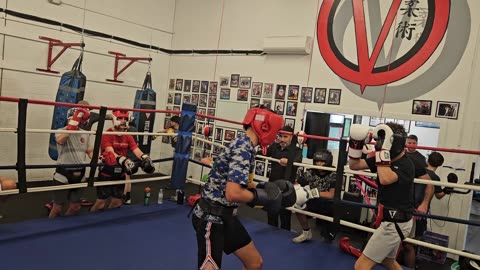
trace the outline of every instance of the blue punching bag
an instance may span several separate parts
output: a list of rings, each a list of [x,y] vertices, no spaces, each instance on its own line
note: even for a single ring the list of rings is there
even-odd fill
[[[81,72],[81,68],[83,59],[83,51],[74,64],[71,70],[63,74],[60,81],[55,101],[75,104],[84,99],[85,88],[86,84],[86,76]],[[67,120],[66,113],[69,107],[61,106],[55,106],[54,109],[52,124],[50,129],[55,130],[64,127]],[[55,134],[51,133],[49,139],[49,155],[52,160],[57,160],[58,157],[57,146],[55,139]]]
[[[142,89],[137,90],[134,103],[134,108],[141,109],[156,109],[156,92],[152,88],[152,84],[151,73],[147,72]],[[135,125],[138,132],[153,132],[154,128],[155,117],[155,113],[137,112],[133,112],[134,120]],[[140,149],[144,153],[150,153],[152,136],[147,136],[139,135],[137,143]]]

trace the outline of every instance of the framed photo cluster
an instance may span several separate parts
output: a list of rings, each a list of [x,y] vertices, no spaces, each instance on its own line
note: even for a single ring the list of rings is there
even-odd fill
[[[454,119],[458,119],[459,108],[460,106],[460,102],[442,101],[437,101],[435,115],[435,117],[440,118]],[[431,115],[432,111],[432,106],[433,100],[413,100],[412,107],[412,114],[423,115]]]

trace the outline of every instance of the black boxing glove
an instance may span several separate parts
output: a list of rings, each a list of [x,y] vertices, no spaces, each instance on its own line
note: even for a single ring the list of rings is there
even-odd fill
[[[454,190],[454,188],[450,187],[444,187],[442,191],[446,194],[451,194]]]
[[[155,166],[154,168],[153,163],[151,159],[148,155],[144,154],[141,158],[142,160],[141,167],[144,172],[150,174],[154,172],[155,170]]]
[[[117,156],[117,162],[124,168],[125,172],[127,175],[131,175],[137,172],[138,171],[138,167],[135,162],[123,156]]]
[[[251,202],[247,203],[248,206],[253,207],[259,206],[263,206],[263,210],[267,211],[269,213],[273,214],[277,214],[282,208],[281,204],[282,202],[282,193],[279,187],[275,184],[271,182],[268,182],[257,185],[257,188],[248,188],[248,190],[254,194],[254,198]]]

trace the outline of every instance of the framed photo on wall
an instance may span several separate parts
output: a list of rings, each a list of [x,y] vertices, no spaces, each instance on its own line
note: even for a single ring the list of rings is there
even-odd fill
[[[265,162],[263,161],[256,161],[255,164],[256,165],[255,168],[255,174],[259,176],[264,176],[265,170]]]
[[[272,98],[273,96],[273,92],[274,84],[272,83],[266,83],[264,84],[263,93],[263,98]]]
[[[432,100],[413,100],[412,107],[412,114],[427,115],[431,115]]]
[[[460,103],[458,102],[438,101],[437,102],[436,117],[441,118],[454,119],[458,119],[458,115]]]
[[[239,85],[239,81],[240,75],[238,74],[231,74],[230,85],[230,87],[235,87],[236,89]]]
[[[175,84],[175,79],[170,79],[169,82],[169,90],[174,90]]]
[[[262,94],[262,89],[263,83],[261,82],[253,82],[252,85],[252,91],[251,95],[252,97],[256,97],[260,98]]]
[[[276,89],[275,98],[276,99],[281,99],[281,100],[285,99],[286,91],[286,85],[277,85]]]
[[[225,141],[230,141],[234,139],[236,135],[234,134],[237,133],[233,130],[225,129],[224,132],[225,135],[224,138]]]
[[[220,85],[221,87],[223,86],[227,86],[228,88],[229,84],[229,77],[227,76],[221,76],[220,79]]]
[[[217,93],[218,82],[213,81],[211,82],[210,83],[209,90],[209,94],[214,95],[218,94]]]
[[[192,94],[191,101],[191,103],[197,106],[198,106],[199,100],[199,94]]]
[[[252,108],[256,106],[260,105],[260,99],[256,98],[252,98],[250,102],[250,108]]]
[[[176,82],[175,90],[180,91],[182,91],[183,81],[183,79],[177,79]]]
[[[268,107],[266,108],[272,109],[272,100],[264,99],[262,101],[263,106]]]
[[[230,88],[221,88],[220,93],[220,99],[223,100],[229,100],[230,98]]]
[[[291,118],[285,118],[284,122],[284,126],[289,126],[293,129],[295,129],[295,119]]]
[[[193,81],[189,80],[185,80],[184,83],[184,92],[190,92],[191,90],[191,82]]]
[[[221,128],[215,128],[215,131],[214,140],[221,141],[223,137],[223,129]]]
[[[208,93],[208,88],[209,82],[207,81],[201,81],[201,85],[200,90],[201,93]]]
[[[285,101],[281,101],[277,100],[275,102],[275,108],[274,110],[277,114],[282,115],[284,114]]]
[[[241,88],[250,89],[251,87],[251,81],[252,77],[240,77],[239,82],[239,87]]]
[[[370,117],[369,124],[369,126],[375,127],[376,126],[379,124],[383,123],[385,122],[385,118],[375,117]]]
[[[341,96],[341,89],[329,89],[329,93],[328,104],[334,105],[338,105],[340,104]]]
[[[326,88],[315,88],[314,95],[314,103],[325,103],[326,99]]]
[[[237,93],[237,101],[248,101],[248,91],[250,90],[244,89],[239,89]]]
[[[312,96],[313,88],[311,87],[302,87],[301,90],[301,95],[300,102],[308,103],[312,102]]]
[[[297,112],[297,108],[298,104],[297,102],[287,102],[286,115],[291,116],[296,116]]]
[[[287,99],[290,100],[298,100],[299,90],[299,85],[289,85],[288,91],[288,95]]]
[[[192,84],[192,92],[198,93],[200,89],[200,81],[198,80],[194,80]]]

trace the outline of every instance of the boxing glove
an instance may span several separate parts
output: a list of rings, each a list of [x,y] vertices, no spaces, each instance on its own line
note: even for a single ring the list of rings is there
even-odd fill
[[[250,202],[246,204],[251,207],[263,206],[263,210],[267,211],[269,213],[273,214],[277,214],[282,208],[281,204],[282,200],[282,193],[279,187],[275,184],[271,182],[265,182],[267,183],[257,185],[256,189],[255,187],[246,189],[253,193],[254,199]]]
[[[66,129],[69,130],[78,130],[80,125],[82,121],[88,121],[89,117],[89,111],[85,109],[79,108],[78,107],[71,118],[70,116]]]
[[[104,151],[100,157],[103,163],[107,165],[112,167],[116,165],[117,163],[117,161],[114,153],[110,151]]]
[[[307,138],[303,136],[307,134],[303,131],[299,131],[297,134],[297,142],[301,145],[303,145],[305,142],[306,144]]]
[[[378,124],[373,131],[373,136],[376,141],[375,148],[375,157],[377,166],[390,166],[391,162],[390,151],[394,138],[394,134],[391,128],[387,125],[383,124]]]
[[[138,170],[138,166],[131,160],[123,156],[117,156],[117,162],[124,168],[125,172],[127,175],[131,175],[137,172]]]
[[[148,155],[144,154],[141,158],[142,159],[141,166],[142,170],[146,173],[153,173],[155,170],[155,168],[151,159]]]
[[[308,195],[306,191],[303,187],[298,184],[295,184],[294,187],[295,192],[296,196],[296,201],[293,208],[302,209],[300,210],[305,209],[306,205],[306,203],[308,200]]]
[[[355,159],[359,159],[361,158],[363,153],[362,152],[364,145],[369,143],[372,139],[372,130],[370,127],[358,124],[353,124],[350,129],[349,149],[348,154],[350,158]]]
[[[281,206],[284,208],[293,206],[295,204],[296,200],[295,190],[293,185],[290,181],[281,179],[282,180],[277,180],[273,182],[273,183],[277,185],[282,193],[282,199]]]

